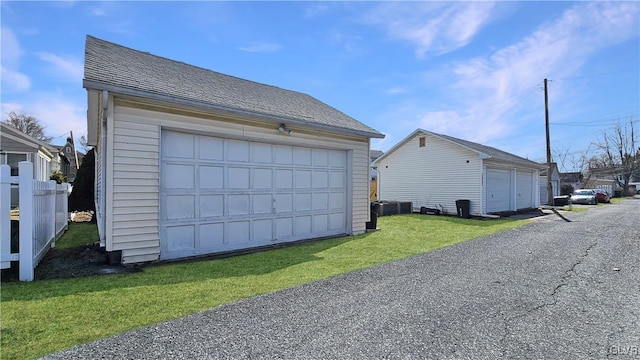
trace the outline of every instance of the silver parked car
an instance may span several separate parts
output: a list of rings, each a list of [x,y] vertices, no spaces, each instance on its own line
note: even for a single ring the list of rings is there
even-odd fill
[[[580,190],[575,190],[570,199],[573,204],[587,204],[594,205],[598,204],[597,194],[595,190],[591,189],[578,189]]]

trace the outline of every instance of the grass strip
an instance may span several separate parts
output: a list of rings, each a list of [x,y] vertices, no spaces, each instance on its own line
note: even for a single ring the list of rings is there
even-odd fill
[[[103,276],[38,281],[29,283],[11,282],[3,283],[0,295],[1,307],[0,352],[2,359],[33,358],[136,328],[213,308],[219,305],[323,279],[426,252],[475,238],[489,235],[526,224],[527,220],[481,220],[419,215],[399,215],[377,219],[380,231],[371,233],[310,243],[230,258],[144,267],[141,272]],[[77,241],[73,233],[58,240],[58,247],[67,241]],[[94,231],[85,227],[81,232]]]

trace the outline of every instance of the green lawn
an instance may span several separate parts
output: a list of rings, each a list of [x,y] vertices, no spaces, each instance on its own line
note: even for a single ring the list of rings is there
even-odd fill
[[[78,223],[70,222],[68,229],[60,240],[56,242],[56,249],[67,249],[93,243],[99,241],[99,238],[97,226],[94,224],[84,222]]]
[[[310,243],[230,258],[156,266],[148,266],[135,273],[40,281],[30,283],[8,282],[1,284],[1,355],[3,359],[32,358],[146,325],[209,309],[222,304],[307,283],[436,249],[526,224],[528,221],[498,220],[480,220],[418,215],[400,215],[378,218],[379,232]],[[70,231],[57,242],[60,248],[84,235]],[[76,228],[81,233],[96,231],[88,227]]]

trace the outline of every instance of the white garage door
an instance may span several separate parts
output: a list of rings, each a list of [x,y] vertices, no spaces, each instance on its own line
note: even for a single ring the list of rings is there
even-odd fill
[[[162,131],[161,183],[161,258],[166,259],[220,252],[319,237],[345,234],[347,226],[347,156],[345,151],[272,144],[228,139],[169,131]]]
[[[524,172],[518,171],[516,177],[516,208],[519,209],[531,208],[534,207],[534,203],[533,196],[534,192],[533,183],[533,172]]]
[[[487,213],[507,211],[510,210],[511,184],[511,173],[509,170],[495,169],[487,169],[486,176],[486,208]]]

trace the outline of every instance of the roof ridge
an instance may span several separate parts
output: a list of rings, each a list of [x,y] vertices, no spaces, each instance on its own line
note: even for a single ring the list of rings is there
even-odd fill
[[[480,148],[475,150],[482,151],[478,149],[488,149],[502,153],[519,158],[525,160],[535,162],[535,161],[529,159],[500,149],[489,145],[486,145],[475,142],[468,140],[463,139],[454,137],[449,135],[436,133],[435,132],[427,131],[432,134],[447,138],[453,141],[457,141],[478,146],[476,147]],[[420,129],[425,132],[426,130]]]
[[[242,78],[238,76],[227,74],[207,68],[200,66],[188,63],[184,61],[172,59],[168,57],[161,55],[156,54],[149,51],[138,50],[128,46],[123,45],[107,40],[106,40],[87,34],[87,38],[91,38],[98,42],[102,42],[109,43],[110,45],[125,49],[131,51],[151,56],[167,61],[179,64],[193,68],[214,73],[224,77],[232,78],[236,79],[240,81],[253,83],[258,85],[270,87],[277,89],[291,92],[309,96],[313,98],[311,95],[301,92],[284,88],[277,86],[265,83],[258,82],[253,80]]]
[[[83,86],[88,89],[109,91],[163,101],[255,117],[271,122],[286,122],[292,125],[303,125],[348,134],[378,138],[385,137],[381,133],[339,110],[325,103],[309,94],[247,79],[223,73],[114,43],[91,35],[86,35],[85,61]]]

